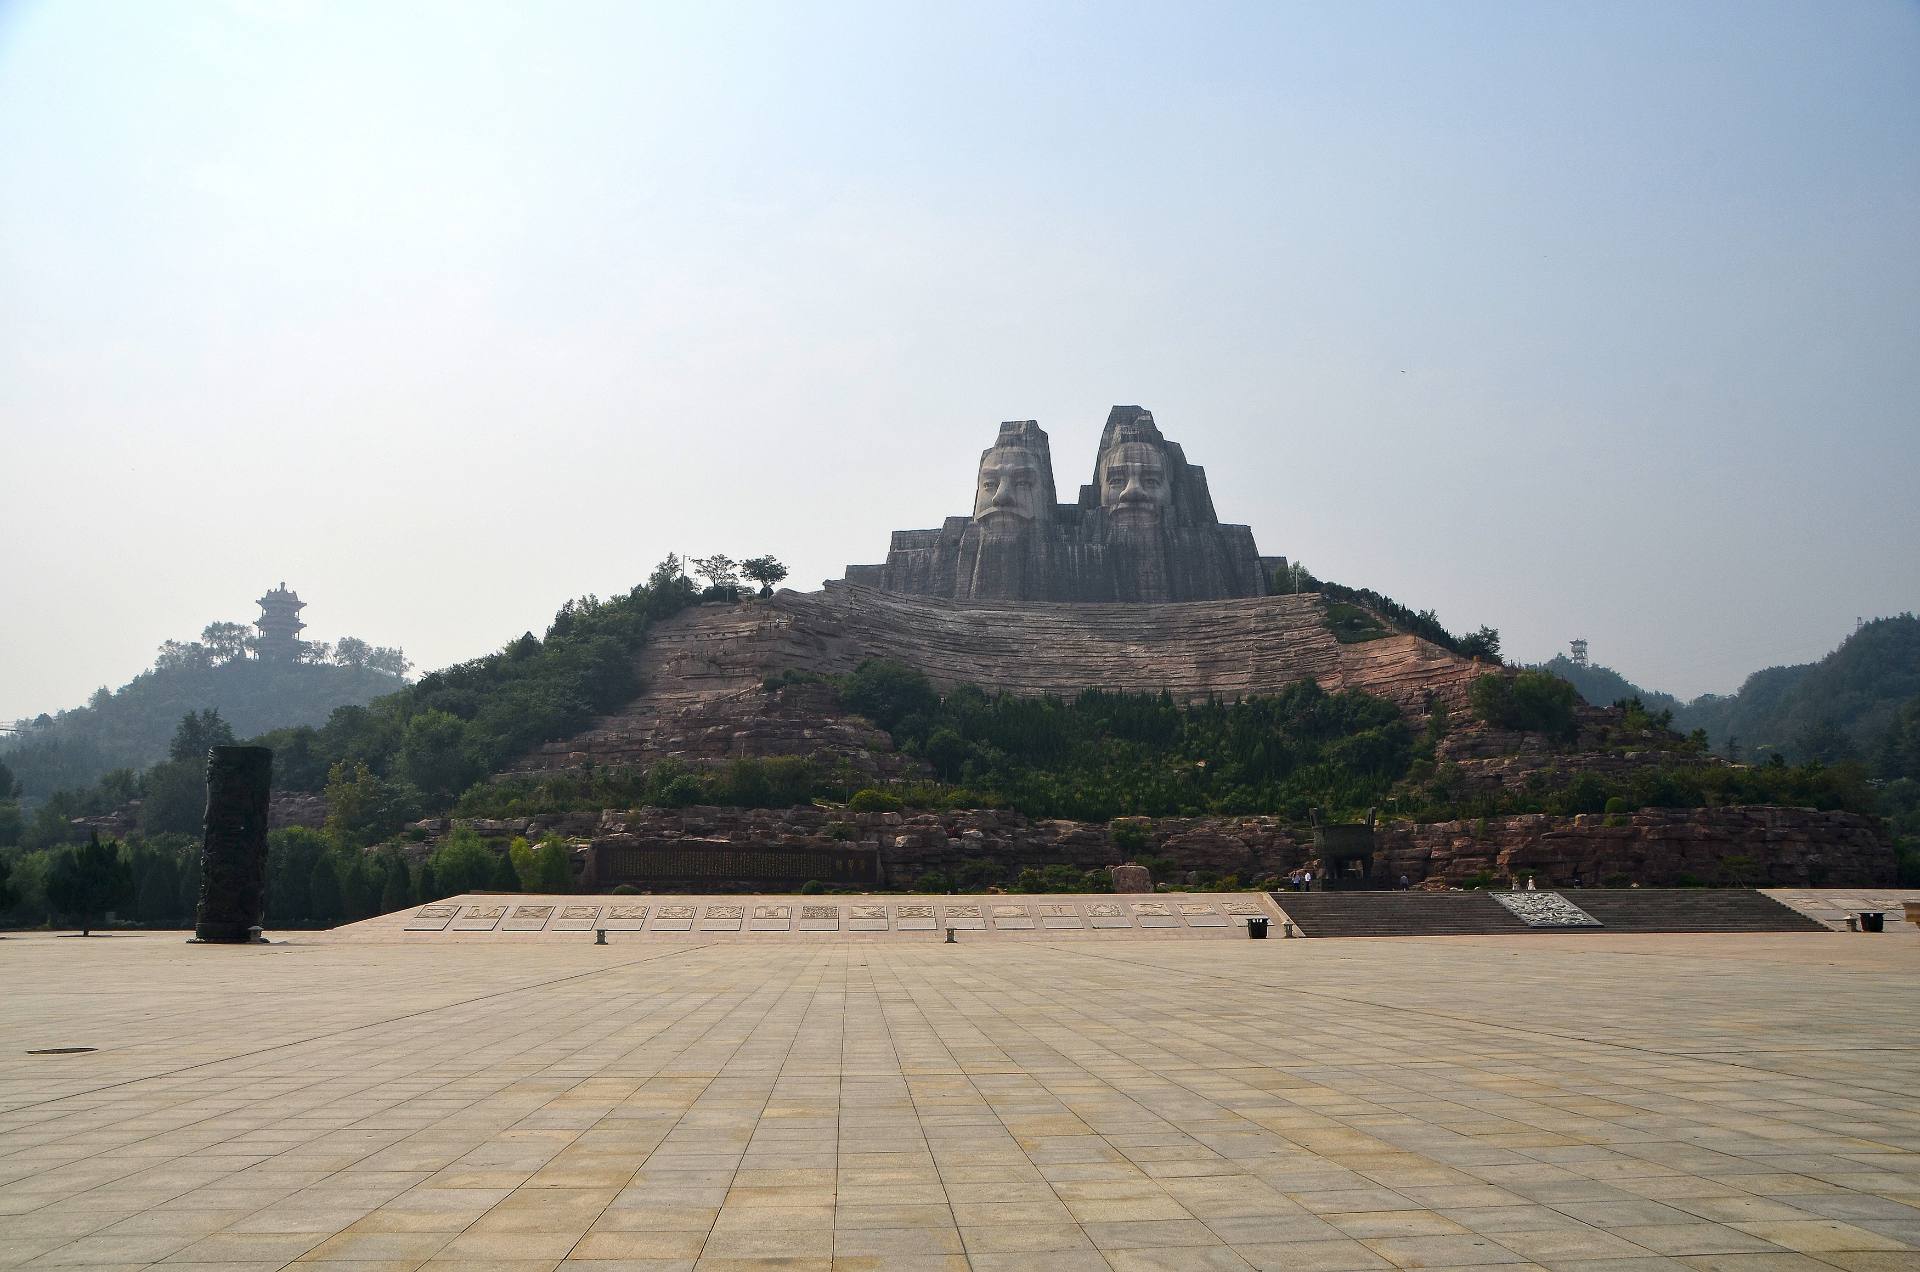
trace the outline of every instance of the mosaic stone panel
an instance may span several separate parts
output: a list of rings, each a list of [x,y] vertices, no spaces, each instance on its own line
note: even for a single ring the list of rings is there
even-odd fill
[[[1040,903],[1037,908],[1042,926],[1048,928],[1081,928],[1085,926],[1076,906],[1068,903]]]
[[[659,907],[656,911],[651,930],[656,932],[667,931],[690,932],[695,914],[695,907],[690,905],[668,905]]]
[[[840,926],[840,911],[838,905],[801,905],[799,925],[801,931],[838,931]]]
[[[1132,924],[1123,907],[1117,903],[1097,902],[1086,905],[1090,926],[1097,929],[1131,928]]]
[[[544,930],[556,907],[549,905],[520,905],[514,907],[500,927],[501,931],[534,932]]]
[[[982,906],[978,904],[943,905],[940,909],[941,926],[959,931],[973,931],[984,930],[986,926],[982,911]]]
[[[772,931],[785,932],[791,930],[792,905],[768,905],[764,904],[755,906],[749,924],[749,929],[755,931]]]
[[[579,932],[595,930],[602,907],[594,905],[567,905],[560,908],[557,916],[549,925],[549,931],[560,931]]]
[[[849,908],[848,931],[887,931],[889,927],[889,918],[888,909],[885,905],[871,904],[855,904]]]
[[[1132,906],[1139,928],[1167,928],[1180,926],[1180,920],[1174,916],[1170,906],[1163,902],[1136,902]]]
[[[1180,915],[1189,927],[1226,927],[1230,921],[1212,905],[1203,903],[1181,903],[1178,907]]]
[[[1603,926],[1599,921],[1560,894],[1553,892],[1497,892],[1492,892],[1493,897],[1530,927],[1556,927]]]
[[[932,930],[936,927],[934,906],[928,904],[903,904],[895,907],[895,922],[898,930]]]
[[[405,927],[405,931],[444,931],[461,910],[458,905],[440,904],[430,904],[420,908],[414,917]]]
[[[644,904],[621,904],[607,907],[606,914],[599,926],[610,932],[615,931],[637,932],[643,930],[649,913],[649,906]]]
[[[506,915],[508,906],[503,905],[472,905],[464,908],[451,924],[451,930],[465,932],[481,932],[494,930],[502,918]]]
[[[1032,915],[1025,905],[1003,905],[992,906],[993,926],[997,929],[1029,930],[1034,928],[1035,924]]]
[[[708,905],[705,910],[700,926],[700,931],[739,931],[745,916],[745,907],[740,905]]]

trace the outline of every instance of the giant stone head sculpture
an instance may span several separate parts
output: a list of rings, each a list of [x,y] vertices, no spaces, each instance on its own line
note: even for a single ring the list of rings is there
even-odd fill
[[[1149,415],[1143,414],[1136,420],[1113,429],[1097,464],[1098,501],[1117,524],[1156,524],[1164,518],[1174,502],[1173,478],[1163,438]]]
[[[1044,519],[1054,508],[1055,495],[1047,435],[1032,421],[1003,422],[995,445],[983,452],[977,479],[974,519],[990,530],[1015,530]]]

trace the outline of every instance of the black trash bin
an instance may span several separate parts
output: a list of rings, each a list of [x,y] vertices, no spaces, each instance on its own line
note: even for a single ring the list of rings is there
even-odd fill
[[[1247,921],[1249,939],[1267,939],[1269,920],[1265,917],[1250,917]]]
[[[1868,912],[1860,912],[1860,924],[1863,932],[1875,933],[1884,931],[1884,912]]]

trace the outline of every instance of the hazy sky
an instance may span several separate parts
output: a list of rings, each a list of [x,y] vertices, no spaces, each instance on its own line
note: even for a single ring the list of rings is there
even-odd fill
[[[1064,499],[1086,478],[1108,406],[1142,403],[1207,471],[1222,518],[1252,524],[1261,548],[1469,627],[1498,626],[1510,657],[1541,659],[1586,636],[1596,659],[1671,692],[1729,691],[1754,668],[1819,656],[1865,617],[1920,607],[1920,6],[1908,3],[1077,4],[177,3],[0,2],[0,508],[6,530],[0,719],[76,705],[214,619],[253,620],[253,598],[283,578],[308,601],[309,636],[400,644],[427,669],[493,650],[578,594],[624,591],[667,552],[780,555],[800,588],[884,555],[888,532],[970,511],[974,464],[1002,419],[1037,418],[1050,433]]]

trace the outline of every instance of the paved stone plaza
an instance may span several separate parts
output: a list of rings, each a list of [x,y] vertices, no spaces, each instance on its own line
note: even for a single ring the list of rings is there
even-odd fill
[[[1240,1268],[1541,1267],[1560,1272],[1889,1272],[1920,1267],[1920,934],[1905,925],[1880,936],[1541,936],[1423,940],[896,943],[379,943],[315,936],[266,947],[191,947],[172,936],[0,940],[0,1267],[447,1268]],[[99,1048],[86,1054],[26,1055],[62,1045]]]

